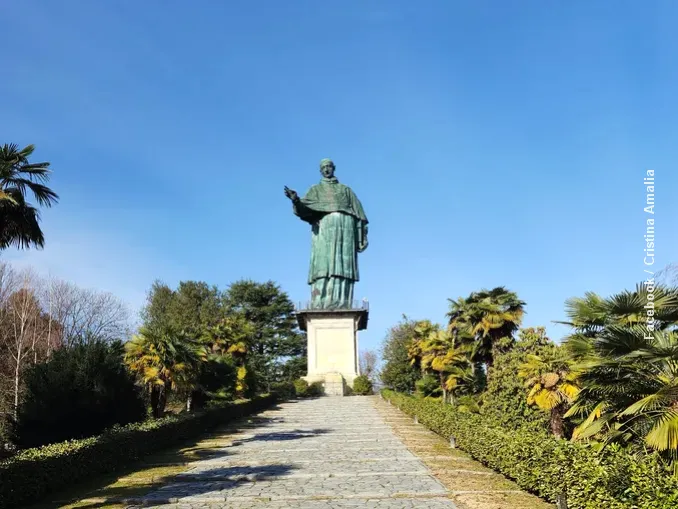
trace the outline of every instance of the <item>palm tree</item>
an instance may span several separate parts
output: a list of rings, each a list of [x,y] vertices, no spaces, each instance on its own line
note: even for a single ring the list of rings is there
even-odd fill
[[[247,358],[254,340],[256,331],[253,323],[245,318],[244,314],[234,313],[221,320],[217,325],[208,328],[200,339],[207,347],[213,357],[226,356],[232,358],[236,366],[236,394],[240,397],[245,397],[249,388],[247,382],[248,371],[247,366]]]
[[[44,236],[39,224],[39,210],[26,201],[26,195],[29,190],[40,206],[49,207],[58,201],[58,195],[44,184],[49,180],[49,162],[31,163],[27,160],[34,150],[34,145],[29,145],[20,150],[16,144],[4,144],[0,149],[0,249],[5,249],[10,246],[14,245],[19,248],[26,248],[33,246],[40,248],[44,247]]]
[[[456,390],[473,380],[470,368],[470,362],[467,355],[468,349],[461,347],[455,347],[452,335],[446,331],[426,320],[419,323],[415,329],[415,336],[412,341],[409,352],[412,363],[419,363],[424,373],[436,372],[443,395],[442,402],[447,403],[449,395],[453,404]]]
[[[577,381],[577,373],[572,369],[570,361],[564,356],[562,350],[556,349],[546,356],[528,355],[527,362],[523,364],[518,372],[518,376],[526,380],[525,384],[529,391],[527,397],[528,404],[533,404],[546,411],[550,412],[550,428],[554,436],[559,439],[564,437],[564,415],[577,396],[580,390]]]
[[[611,442],[641,443],[659,452],[670,460],[678,475],[678,334],[673,331],[649,331],[646,327],[638,325],[630,327],[611,326],[591,341],[586,350],[588,355],[578,362],[582,373],[580,377],[582,389],[575,403],[566,416],[576,416],[583,419],[572,435],[575,440],[599,439],[603,446]],[[569,345],[572,349],[579,345]]]
[[[573,434],[573,440],[592,440],[602,446],[615,441],[645,446],[658,451],[672,463],[678,476],[678,335],[675,328],[678,323],[678,288],[657,285],[653,290],[653,299],[648,299],[648,289],[640,283],[633,292],[628,290],[605,299],[591,292],[581,299],[571,299],[567,301],[568,324],[574,328],[574,333],[565,339],[565,346],[577,362],[582,390],[566,415],[580,420]],[[654,302],[652,327],[648,327],[646,306],[649,301]]]
[[[198,343],[187,338],[170,327],[157,328],[144,328],[125,345],[125,362],[128,367],[148,389],[150,394],[152,414],[156,418],[162,416],[170,391],[177,389],[190,393],[197,381],[200,361],[205,359],[205,349]]]
[[[587,292],[583,298],[574,298],[566,300],[566,313],[570,320],[558,323],[568,325],[574,329],[576,334],[588,337],[594,337],[602,332],[609,326],[631,326],[646,323],[647,315],[648,289],[645,284],[639,283],[633,291],[626,290],[608,298],[604,298],[592,292]],[[675,326],[678,322],[678,288],[656,285],[652,291],[654,330],[662,330]]]
[[[516,293],[510,291],[503,287],[497,287],[491,290],[483,290],[471,293],[468,298],[460,298],[455,301],[450,299],[450,310],[447,315],[449,320],[449,328],[455,336],[455,343],[470,342],[473,347],[471,360],[484,363],[488,368],[492,366],[495,354],[499,344],[499,340],[503,338],[513,338],[513,334],[519,329],[524,313],[525,303],[519,299]]]
[[[422,362],[423,352],[422,348],[423,342],[433,332],[439,330],[439,327],[428,320],[420,320],[415,323],[413,333],[408,346],[408,356],[411,365],[417,367],[423,371]]]

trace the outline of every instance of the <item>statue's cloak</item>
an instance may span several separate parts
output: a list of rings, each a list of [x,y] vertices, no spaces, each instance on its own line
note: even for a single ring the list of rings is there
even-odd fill
[[[323,178],[321,182],[311,187],[305,196],[294,204],[294,214],[312,225],[312,248],[308,282],[312,284],[320,279],[337,277],[352,281],[359,281],[357,254],[359,238],[366,238],[366,226],[368,222],[361,203],[349,187],[339,183],[335,178],[329,179]]]
[[[364,212],[362,205],[355,194],[349,187],[338,182],[336,178],[327,179],[323,178],[321,182],[311,187],[307,193],[300,201],[300,205],[295,205],[294,212],[303,220],[312,224],[317,222],[323,216],[328,213],[335,212],[340,212],[352,216],[366,225],[368,221]]]

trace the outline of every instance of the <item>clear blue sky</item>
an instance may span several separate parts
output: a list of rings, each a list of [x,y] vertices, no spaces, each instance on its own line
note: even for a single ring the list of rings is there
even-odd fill
[[[304,192],[319,179],[318,161],[325,156],[335,159],[338,179],[356,190],[371,223],[369,248],[360,258],[361,280],[355,298],[370,298],[370,327],[360,338],[362,348],[376,347],[400,314],[443,321],[448,299],[485,287],[507,285],[528,303],[525,325],[546,325],[555,340],[568,331],[550,321],[564,319],[563,301],[589,290],[607,294],[632,286],[643,277],[645,169],[657,170],[657,268],[678,260],[678,99],[678,4],[671,1],[629,2],[365,1],[78,1],[26,0],[0,3],[2,60],[0,142],[36,143],[36,158],[53,162],[52,184],[62,203],[43,214],[48,247],[41,251],[5,251],[2,257],[89,286],[113,292],[138,309],[152,281],[202,280],[222,286],[241,277],[278,281],[295,301],[306,300],[310,228],[293,216],[282,186]]]

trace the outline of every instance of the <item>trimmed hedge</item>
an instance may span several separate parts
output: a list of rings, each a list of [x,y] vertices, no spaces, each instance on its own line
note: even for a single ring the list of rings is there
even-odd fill
[[[66,485],[104,473],[112,472],[150,454],[176,443],[195,437],[220,425],[262,410],[272,405],[278,399],[276,395],[267,395],[243,402],[230,403],[191,414],[187,414],[114,427],[97,436],[78,440],[73,440],[22,451],[12,458],[0,462],[0,507],[12,507],[25,506]]]
[[[369,395],[373,394],[373,385],[371,381],[366,375],[360,375],[354,379],[352,390],[354,394],[359,395]]]
[[[443,406],[439,401],[419,399],[384,389],[382,395],[409,415],[416,415],[420,423],[447,439],[453,435],[457,445],[482,463],[516,481],[519,486],[552,502],[561,494],[566,494],[568,509],[673,509],[678,507],[678,481],[655,455],[636,456],[618,447],[611,446],[602,454],[596,454],[591,448],[584,445],[554,438],[544,433],[524,429],[507,430],[491,424],[481,415],[456,412],[450,405]]]

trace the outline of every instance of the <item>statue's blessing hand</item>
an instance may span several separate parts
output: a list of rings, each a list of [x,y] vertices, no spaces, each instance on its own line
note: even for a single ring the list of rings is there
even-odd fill
[[[293,201],[297,201],[296,200],[298,197],[297,193],[293,190],[285,186],[284,191],[286,196]]]

